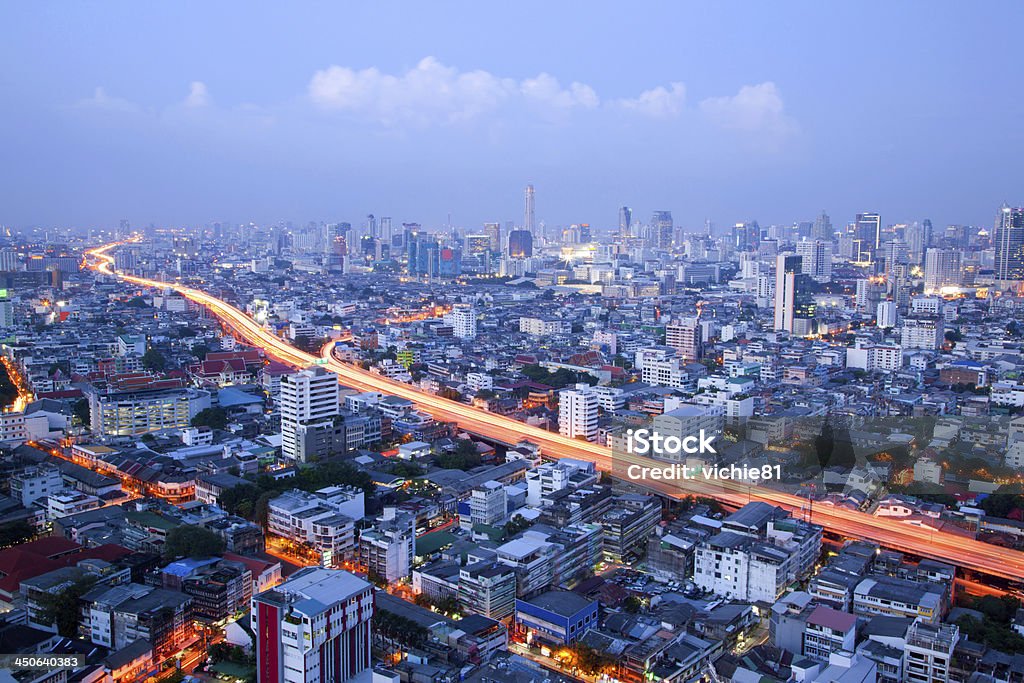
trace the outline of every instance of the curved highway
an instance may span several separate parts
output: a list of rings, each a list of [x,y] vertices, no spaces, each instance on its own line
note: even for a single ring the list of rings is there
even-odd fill
[[[263,349],[268,356],[295,367],[306,367],[317,362],[338,375],[342,383],[362,391],[376,391],[408,399],[438,420],[454,422],[467,431],[508,443],[515,443],[523,439],[539,444],[545,456],[553,458],[571,458],[593,461],[601,470],[612,471],[612,451],[608,447],[569,438],[499,415],[421,391],[413,387],[341,362],[331,355],[332,343],[325,346],[320,357],[298,349],[266,329],[242,311],[220,299],[178,283],[163,282],[115,273],[109,252],[125,242],[116,242],[87,251],[86,266],[139,286],[171,289],[209,310],[246,343]],[[876,517],[863,512],[821,505],[812,510],[811,521],[838,535],[876,542],[885,547],[952,564],[990,576],[1017,581],[1024,577],[1024,553],[946,532],[922,528],[892,519]],[[707,496],[733,506],[741,506],[751,501],[761,501],[799,513],[806,509],[806,499],[785,492],[723,480],[692,480],[685,482],[645,481],[645,489],[676,499],[691,495]],[[654,462],[644,457],[615,453],[615,470],[620,471],[630,464],[649,466]]]

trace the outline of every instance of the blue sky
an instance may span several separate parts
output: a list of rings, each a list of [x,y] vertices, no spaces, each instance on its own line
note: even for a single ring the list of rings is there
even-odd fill
[[[433,3],[125,2],[36,3],[25,0],[0,7],[4,38],[0,43],[0,130],[4,130],[0,185],[0,224],[108,226],[127,216],[134,224],[200,224],[212,221],[361,220],[368,212],[440,228],[447,220],[468,228],[489,220],[521,220],[523,186],[536,185],[537,217],[555,226],[580,221],[612,226],[622,203],[644,220],[656,209],[669,209],[685,227],[757,218],[762,224],[810,219],[824,207],[841,224],[860,210],[880,210],[886,223],[930,217],[936,223],[990,224],[1000,202],[1024,203],[1024,110],[1020,2],[886,2],[612,3],[593,2]]]

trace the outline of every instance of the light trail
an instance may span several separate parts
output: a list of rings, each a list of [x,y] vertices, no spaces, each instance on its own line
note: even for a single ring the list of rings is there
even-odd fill
[[[592,461],[601,470],[612,471],[613,451],[605,446],[566,437],[499,415],[433,395],[407,385],[341,362],[331,355],[333,343],[326,344],[319,357],[296,348],[263,327],[239,309],[202,291],[178,283],[162,282],[112,272],[113,258],[107,253],[125,242],[116,242],[87,251],[87,265],[97,271],[143,287],[168,288],[205,307],[248,344],[262,348],[269,356],[298,368],[318,364],[337,374],[341,382],[358,390],[379,392],[408,399],[436,419],[457,423],[461,428],[484,437],[514,444],[524,439],[538,444],[545,456],[556,459],[567,458]],[[859,511],[818,506],[810,513],[811,521],[840,536],[872,541],[888,548],[952,564],[987,575],[1019,582],[1024,574],[1024,553],[938,530],[925,529],[894,520],[877,517]],[[722,480],[710,481],[696,479],[683,482],[645,481],[644,488],[675,500],[700,495],[736,507],[759,501],[784,508],[800,515],[806,512],[807,500],[799,496],[762,487]],[[615,470],[622,471],[629,465],[651,466],[653,460],[625,453],[615,453]]]

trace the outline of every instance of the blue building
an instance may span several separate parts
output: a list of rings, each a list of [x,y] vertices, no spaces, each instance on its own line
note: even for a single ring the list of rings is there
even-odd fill
[[[569,591],[552,590],[529,599],[516,599],[516,622],[519,627],[526,630],[531,641],[541,641],[554,645],[566,645],[576,642],[588,629],[598,627],[598,600],[589,600]]]

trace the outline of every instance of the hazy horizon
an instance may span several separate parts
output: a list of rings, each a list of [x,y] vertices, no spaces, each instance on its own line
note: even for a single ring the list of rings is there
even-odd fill
[[[599,228],[615,225],[619,205],[632,206],[635,220],[646,221],[654,210],[669,210],[684,229],[756,219],[763,225],[813,219],[824,208],[838,227],[859,211],[878,211],[886,224],[931,218],[936,226],[957,223],[989,227],[1000,203],[1024,204],[1024,184],[1014,160],[1024,153],[1020,72],[1016,32],[1024,11],[1019,3],[953,4],[698,4],[656,3],[627,9],[608,3],[518,3],[513,7],[377,3],[369,7],[186,2],[168,6],[86,2],[64,5],[8,4],[0,12],[12,34],[0,49],[6,64],[0,120],[7,144],[0,180],[0,225],[110,227],[125,217],[135,225],[341,220],[359,224],[368,212],[437,229],[448,221],[468,229],[491,220],[521,222],[524,185],[536,186],[536,216],[552,226],[586,221]]]

